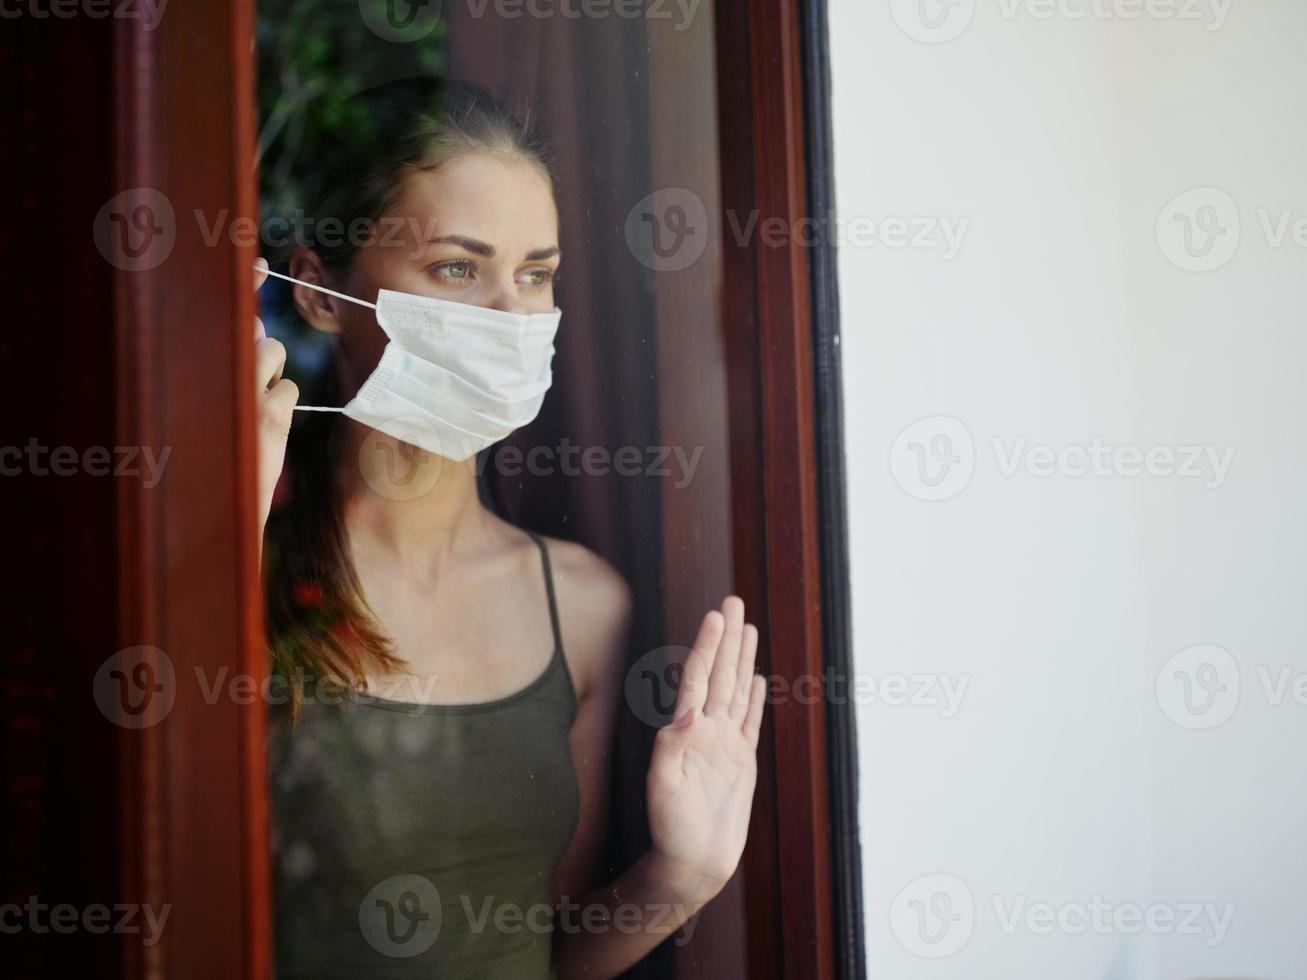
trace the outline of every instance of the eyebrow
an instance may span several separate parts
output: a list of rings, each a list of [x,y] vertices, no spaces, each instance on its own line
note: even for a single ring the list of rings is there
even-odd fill
[[[434,237],[428,240],[425,244],[451,244],[459,246],[472,253],[488,258],[493,257],[496,253],[494,247],[485,242],[465,236],[455,234],[451,235]],[[526,261],[541,261],[555,256],[560,253],[560,248],[555,245],[530,251],[526,257]]]

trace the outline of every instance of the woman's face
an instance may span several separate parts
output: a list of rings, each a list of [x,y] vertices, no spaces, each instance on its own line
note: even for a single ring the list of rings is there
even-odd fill
[[[358,251],[347,275],[331,285],[339,291],[371,301],[382,288],[515,313],[548,313],[554,309],[553,281],[559,262],[557,210],[550,182],[537,166],[521,158],[473,151],[459,154],[435,170],[410,175],[393,207],[380,219],[376,236]],[[331,302],[333,329],[340,331],[344,374],[357,387],[376,365],[387,341],[370,309],[338,301]]]

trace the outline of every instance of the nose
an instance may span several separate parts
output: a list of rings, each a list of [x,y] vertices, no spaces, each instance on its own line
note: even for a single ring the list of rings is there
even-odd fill
[[[496,279],[492,288],[486,296],[485,307],[496,311],[519,314],[530,313],[526,300],[521,296],[516,283],[510,274],[506,279],[502,277]]]

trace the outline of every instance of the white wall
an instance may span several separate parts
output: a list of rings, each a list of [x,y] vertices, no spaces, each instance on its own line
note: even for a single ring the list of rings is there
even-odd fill
[[[1272,0],[830,0],[844,369],[858,706],[868,956],[872,980],[1307,978],[1307,483],[1307,221],[1307,134],[1307,2]],[[937,222],[916,248],[897,242],[892,217]],[[1176,473],[1161,453],[1190,445],[1209,455]],[[1078,476],[1094,443],[1128,452]],[[877,244],[854,241],[852,220],[874,221]],[[1071,450],[1050,474],[1036,446]],[[924,703],[898,703],[901,675]],[[1128,448],[1157,454],[1144,474]],[[1153,927],[1135,928],[1132,912],[1151,910]],[[1274,233],[1286,212],[1292,221],[1278,245]],[[1063,916],[1045,925],[1041,903]],[[1186,245],[1185,221],[1201,223]]]

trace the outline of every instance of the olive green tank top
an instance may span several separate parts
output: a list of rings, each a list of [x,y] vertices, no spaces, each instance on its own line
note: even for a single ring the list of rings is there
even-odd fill
[[[277,980],[377,980],[502,978],[544,980],[554,977],[551,956],[555,869],[574,832],[579,816],[579,791],[568,738],[578,706],[564,654],[547,547],[532,533],[540,550],[553,633],[553,656],[543,673],[515,694],[480,704],[431,705],[309,688],[297,729],[285,723],[284,709],[275,709],[269,739],[270,795],[273,831],[274,942]]]

